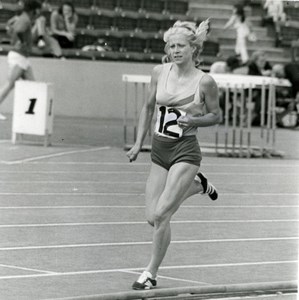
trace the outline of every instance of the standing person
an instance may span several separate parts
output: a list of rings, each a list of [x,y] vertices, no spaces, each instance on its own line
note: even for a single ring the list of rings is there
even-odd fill
[[[256,37],[255,36],[251,31],[251,27],[249,23],[246,19],[244,9],[243,7],[239,5],[235,5],[233,8],[233,12],[230,18],[226,24],[225,23],[224,29],[226,29],[233,26],[235,28],[236,32],[236,36],[235,53],[240,56],[241,60],[243,64],[247,63],[248,59],[249,59],[247,47],[247,39],[250,39],[251,41],[255,41]]]
[[[14,87],[15,81],[21,78],[28,80],[34,80],[34,76],[30,62],[28,58],[30,54],[32,46],[32,38],[31,25],[34,21],[41,13],[41,3],[36,0],[24,0],[24,6],[22,12],[15,21],[12,25],[11,30],[11,40],[13,48],[8,54],[8,66],[9,68],[8,79],[0,89],[0,104],[3,102],[9,93]],[[0,120],[6,120],[6,117],[0,113]]]
[[[269,20],[273,22],[275,28],[276,40],[276,46],[279,46],[281,42],[282,38],[281,33],[281,23],[284,23],[286,20],[286,15],[284,11],[284,7],[283,0],[266,0],[264,4],[264,8],[266,11],[266,16],[264,21],[265,21]]]
[[[77,25],[78,21],[78,17],[75,11],[75,8],[72,2],[66,0],[59,8],[58,10],[54,10],[51,15],[50,22],[51,27],[52,35],[58,42],[62,48],[73,48],[75,40],[75,32]]]
[[[218,123],[219,119],[218,88],[212,77],[197,68],[199,63],[199,56],[209,28],[209,20],[202,22],[197,28],[194,23],[177,21],[164,35],[166,57],[163,64],[157,66],[153,69],[150,86],[149,96],[142,109],[140,117],[137,138],[135,144],[126,154],[131,161],[135,161],[141,149],[145,137],[150,125],[156,106],[158,113],[152,145],[151,158],[152,162],[149,176],[147,181],[145,194],[146,202],[146,214],[149,224],[154,228],[151,260],[145,270],[133,285],[132,289],[148,289],[156,285],[156,278],[159,267],[165,255],[171,239],[170,220],[185,199],[197,193],[208,194],[212,200],[217,200],[218,194],[216,190],[203,174],[198,171],[202,158],[196,135],[198,127],[211,126]]]

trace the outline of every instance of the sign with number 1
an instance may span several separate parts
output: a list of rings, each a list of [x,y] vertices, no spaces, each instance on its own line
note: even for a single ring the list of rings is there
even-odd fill
[[[53,84],[29,81],[17,81],[15,87],[14,105],[13,114],[13,133],[17,133],[39,135],[51,134],[53,126],[53,116],[52,112],[53,100]]]

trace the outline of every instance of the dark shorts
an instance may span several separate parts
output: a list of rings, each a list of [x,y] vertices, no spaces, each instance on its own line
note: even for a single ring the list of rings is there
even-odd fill
[[[152,162],[168,170],[169,170],[172,165],[179,162],[184,162],[199,166],[201,162],[202,158],[201,151],[197,139],[195,135],[189,136],[184,136],[178,139],[173,139],[165,138],[154,135],[153,139],[152,144],[151,156]]]

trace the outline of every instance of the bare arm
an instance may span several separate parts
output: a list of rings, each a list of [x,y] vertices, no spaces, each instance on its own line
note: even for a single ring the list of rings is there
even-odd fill
[[[151,124],[155,109],[156,99],[157,81],[161,70],[161,66],[156,66],[153,70],[150,84],[149,89],[149,95],[142,108],[139,119],[137,136],[136,141],[134,145],[127,153],[128,158],[132,161],[136,160],[139,153],[143,144],[146,134]]]
[[[75,34],[75,32],[77,25],[78,21],[78,17],[77,14],[75,14],[71,17],[73,18],[65,18],[65,20],[67,31],[73,34]]]
[[[206,127],[211,126],[217,124],[220,120],[220,112],[218,94],[218,88],[216,83],[211,76],[206,74],[202,80],[200,87],[201,93],[201,97],[204,97],[205,102],[207,111],[206,115],[200,116],[193,116],[187,115],[178,119],[178,123],[180,127]]]
[[[55,34],[65,36],[67,36],[68,32],[64,30],[59,30],[57,26],[57,23],[58,13],[59,12],[55,11],[51,14],[50,21],[50,25],[52,33]]]
[[[235,15],[232,15],[226,24],[225,24],[223,29],[226,29],[230,27],[234,24],[236,17]]]

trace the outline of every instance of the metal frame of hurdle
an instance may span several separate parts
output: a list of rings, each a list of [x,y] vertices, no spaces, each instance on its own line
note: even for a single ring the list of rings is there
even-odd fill
[[[270,77],[227,74],[210,74],[215,80],[219,88],[224,90],[225,96],[224,126],[215,125],[215,152],[218,156],[247,157],[264,157],[283,156],[283,153],[275,150],[276,140],[276,86],[290,87],[289,81]],[[130,149],[136,140],[137,134],[138,120],[140,109],[147,97],[147,88],[150,81],[150,76],[141,75],[123,74],[122,80],[125,84],[124,107],[124,149]],[[255,146],[253,143],[253,129],[251,123],[253,99],[253,89],[261,89],[261,117],[259,131],[259,137],[254,139]],[[151,150],[150,142],[152,135],[152,130],[150,129],[147,136],[142,150]],[[232,103],[230,103],[230,94],[233,94]],[[231,104],[232,112],[228,111]]]
[[[276,150],[276,86],[290,87],[290,83],[286,80],[281,80],[276,78],[261,76],[235,75],[228,74],[211,74],[217,83],[218,87],[224,91],[225,97],[225,109],[223,113],[224,125],[224,135],[219,134],[221,130],[220,125],[216,126],[215,141],[215,150],[218,156],[246,157],[270,157],[277,156],[282,157],[283,153]],[[255,137],[255,144],[253,144],[253,129],[251,123],[252,119],[253,101],[253,89],[257,89],[261,91],[260,106],[261,106],[260,115],[259,132]],[[224,136],[224,142],[220,144],[221,136]],[[229,111],[230,106],[232,106],[232,112]],[[232,101],[230,101],[230,95],[232,95]],[[245,90],[248,92],[246,96]]]

